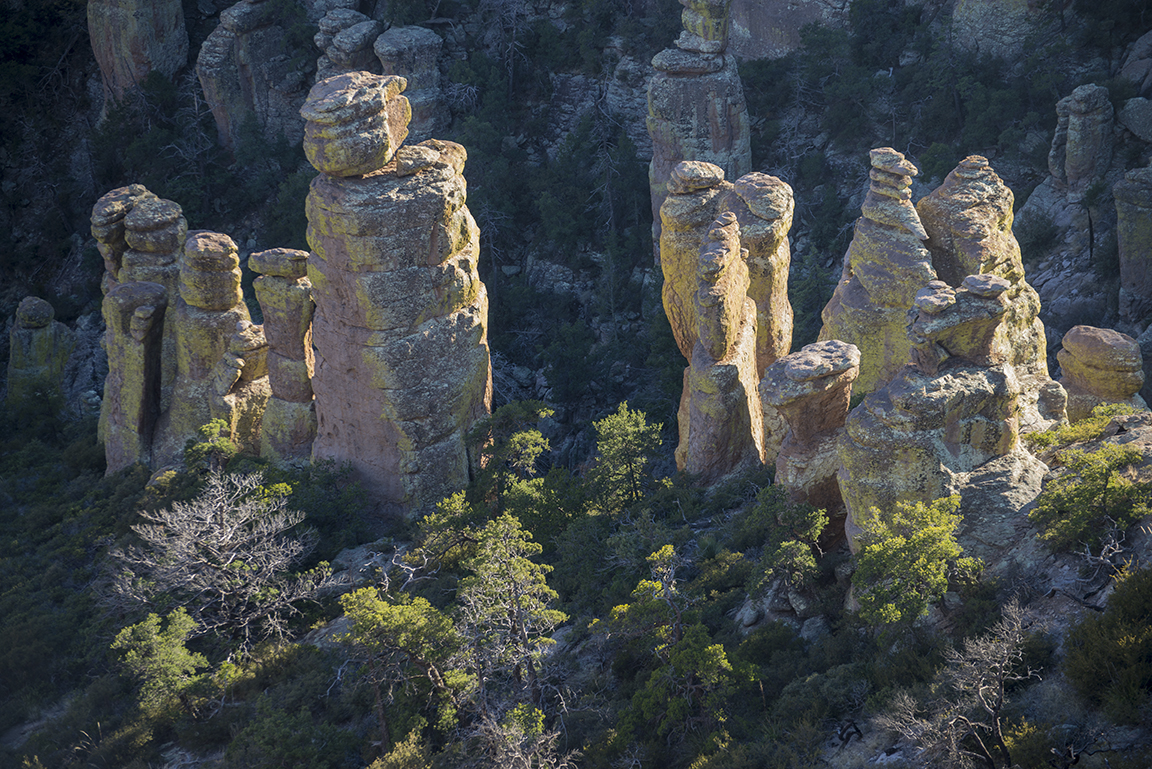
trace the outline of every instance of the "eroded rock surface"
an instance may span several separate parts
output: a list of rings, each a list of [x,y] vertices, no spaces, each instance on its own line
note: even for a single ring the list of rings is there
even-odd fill
[[[1091,416],[1092,409],[1103,403],[1126,403],[1142,411],[1148,407],[1138,393],[1144,385],[1143,357],[1138,342],[1128,335],[1109,329],[1078,325],[1065,334],[1058,356],[1062,375],[1060,382],[1068,393],[1068,417],[1071,422]]]
[[[1152,167],[1131,170],[1112,188],[1117,215],[1117,240],[1120,270],[1119,310],[1122,318],[1131,324],[1139,323],[1152,314]]]
[[[406,137],[411,110],[408,100],[401,94],[407,83],[402,77],[375,75],[363,72],[351,72],[318,82],[311,90],[301,113],[307,121],[304,133],[304,149],[310,164],[329,177],[353,177],[371,173],[382,168],[391,160]]]
[[[187,64],[189,43],[181,0],[90,0],[87,5],[88,29],[93,52],[100,68],[106,100],[117,102],[122,100],[126,91],[133,89],[153,70],[171,78]]]
[[[1055,179],[1067,185],[1069,199],[1075,202],[1080,200],[1089,187],[1106,173],[1111,162],[1113,145],[1113,110],[1107,88],[1091,84],[1078,86],[1072,94],[1057,102],[1058,123],[1049,154],[1049,171]]]
[[[66,326],[55,319],[55,310],[49,302],[29,295],[19,302],[9,336],[9,357],[7,367],[7,403],[14,405],[35,398],[41,399],[60,394],[64,370],[75,344],[73,332]]]
[[[404,77],[407,83],[405,95],[411,105],[412,117],[409,125],[410,141],[419,142],[430,138],[447,126],[450,117],[441,87],[439,61],[443,45],[443,39],[431,30],[416,26],[393,27],[377,37],[374,44],[374,51],[384,73]]]

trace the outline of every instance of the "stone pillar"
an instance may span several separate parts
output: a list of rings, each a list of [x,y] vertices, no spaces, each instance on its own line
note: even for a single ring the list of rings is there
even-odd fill
[[[1121,317],[1128,323],[1135,324],[1142,322],[1152,313],[1152,168],[1141,168],[1127,172],[1124,178],[1112,187],[1117,216],[1117,234],[1120,269],[1120,294],[1119,309]]]
[[[302,112],[308,122],[305,134],[305,154],[321,174],[312,184],[307,204],[311,255],[307,266],[316,308],[312,327],[316,359],[313,385],[318,423],[312,458],[350,462],[386,514],[416,515],[466,485],[470,466],[464,440],[467,430],[490,410],[491,372],[486,336],[488,295],[477,273],[479,230],[465,204],[464,147],[433,139],[411,147],[401,147],[410,115],[402,77],[350,73],[316,83]]]
[[[274,249],[251,254],[248,266],[260,275],[253,285],[264,317],[264,332],[269,344],[267,363],[271,397],[264,412],[261,432],[260,455],[274,460],[310,458],[316,430],[316,418],[311,381],[314,369],[314,357],[312,345],[312,322],[314,307],[311,295],[312,287],[307,275],[308,252],[286,249]]]
[[[840,340],[858,347],[861,355],[860,373],[854,389],[861,394],[877,391],[908,361],[911,347],[906,331],[907,313],[918,290],[936,277],[929,253],[922,242],[929,238],[910,199],[911,178],[919,172],[902,154],[888,147],[871,150],[871,184],[862,208],[863,216],[857,220],[853,239],[845,256],[842,275],[830,301],[822,311],[823,326],[819,336],[821,341]]]
[[[64,368],[75,345],[74,335],[70,329],[54,319],[54,308],[46,301],[29,295],[19,303],[9,337],[10,353],[7,368],[7,403],[14,405],[32,398],[40,398],[60,392]]]
[[[1078,325],[1069,330],[1062,340],[1062,348],[1057,354],[1062,376],[1060,382],[1068,393],[1068,419],[1073,422],[1089,417],[1096,406],[1106,403],[1125,403],[1141,411],[1147,410],[1147,405],[1138,393],[1144,385],[1143,357],[1138,342],[1128,335],[1109,329]]]
[[[1067,185],[1069,201],[1078,202],[1090,186],[1104,175],[1110,166],[1113,146],[1113,110],[1107,88],[1090,83],[1076,88],[1072,94],[1057,103],[1058,124],[1049,153],[1049,169],[1053,177]]]
[[[163,332],[168,293],[164,286],[149,282],[131,282],[119,285],[110,290],[103,300],[102,310],[107,330],[105,338],[109,370],[105,383],[100,419],[107,466],[106,476],[137,463],[150,464],[153,433],[160,413],[161,356]]]
[[[776,460],[776,482],[787,489],[790,500],[822,508],[832,514],[843,505],[836,477],[839,463],[836,447],[849,411],[852,385],[859,373],[860,353],[854,346],[835,339],[805,346],[801,351],[783,357],[771,365],[759,386],[762,400],[780,412],[789,427]]]
[[[211,376],[212,381],[209,405],[212,419],[226,421],[231,439],[240,450],[255,454],[260,450],[263,414],[271,395],[267,364],[268,344],[265,338],[263,327],[241,319],[236,325],[236,329],[229,340],[227,350],[217,362]]]
[[[343,8],[337,8],[329,11],[318,23],[319,30],[312,40],[322,53],[317,62],[317,81],[348,72],[368,71],[379,75],[381,66],[374,56],[373,47],[376,39],[384,30],[384,25],[355,10]]]
[[[251,320],[241,294],[241,275],[236,244],[226,235],[205,231],[196,231],[188,234],[180,267],[179,294],[168,311],[167,322],[175,327],[176,372],[171,402],[160,420],[153,449],[153,467],[160,467],[180,460],[185,442],[198,435],[198,429],[213,419],[211,401],[214,390],[215,368],[226,351],[239,322]]]
[[[88,26],[92,49],[101,72],[106,100],[120,102],[126,92],[137,86],[150,72],[157,71],[171,78],[187,64],[189,43],[181,0],[89,0],[87,7]]]
[[[134,184],[129,186],[115,189],[100,197],[93,208],[91,216],[91,232],[97,243],[97,248],[104,261],[105,271],[101,284],[104,295],[118,283],[118,276],[121,269],[123,256],[129,248],[125,238],[126,231],[124,219],[136,204],[144,200],[153,200],[157,197],[142,185]]]
[[[390,28],[375,39],[374,50],[384,73],[402,76],[407,80],[406,94],[412,109],[412,120],[409,126],[410,141],[417,142],[430,138],[447,126],[450,118],[440,83],[439,59],[443,45],[443,39],[431,30],[416,26]]]

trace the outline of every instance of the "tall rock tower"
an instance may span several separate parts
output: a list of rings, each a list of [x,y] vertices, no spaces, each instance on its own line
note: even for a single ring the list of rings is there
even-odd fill
[[[307,200],[308,238],[314,255],[307,260],[315,311],[311,336],[316,353],[313,379],[317,424],[312,458],[351,462],[366,487],[380,500],[383,513],[409,515],[428,508],[467,483],[470,464],[463,436],[473,423],[491,410],[491,372],[487,337],[487,293],[477,273],[479,230],[466,206],[465,149],[458,144],[433,140],[402,148],[411,114],[402,77],[353,72],[323,80],[313,87],[301,112],[306,121],[304,145],[307,158],[322,173],[314,180]]]

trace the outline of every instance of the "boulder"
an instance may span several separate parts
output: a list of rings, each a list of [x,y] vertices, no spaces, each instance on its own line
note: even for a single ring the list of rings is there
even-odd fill
[[[75,344],[74,334],[69,328],[55,319],[55,311],[51,304],[40,298],[29,296],[19,302],[9,336],[9,358],[7,366],[7,403],[13,407],[34,398],[41,399],[60,395],[64,370]]]
[[[309,162],[322,173],[336,178],[364,175],[380,169],[387,165],[407,135],[407,125],[412,113],[407,99],[401,95],[407,83],[402,77],[375,75],[363,72],[351,72],[320,81],[311,90],[301,113],[307,121],[304,133],[304,149]]]
[[[1104,403],[1126,403],[1142,411],[1148,408],[1138,393],[1144,385],[1143,357],[1138,342],[1128,335],[1109,329],[1078,325],[1069,330],[1065,335],[1058,356],[1062,376],[1060,382],[1068,393],[1068,419],[1073,422],[1090,416],[1094,407]]]
[[[105,267],[105,274],[102,280],[102,289],[105,294],[116,285],[124,254],[127,250],[125,218],[136,204],[144,200],[156,199],[155,195],[146,189],[143,185],[135,184],[110,191],[97,200],[90,217],[91,232],[97,243],[97,248],[103,259]]]
[[[1128,172],[1113,188],[1113,196],[1117,214],[1117,240],[1120,270],[1120,288],[1119,311],[1124,320],[1132,324],[1142,323],[1152,312],[1152,168],[1140,168]]]
[[[1136,40],[1128,50],[1121,67],[1120,76],[1134,84],[1138,94],[1145,96],[1152,94],[1152,31],[1149,31]]]
[[[1152,100],[1140,96],[1126,101],[1117,116],[1117,121],[1143,142],[1152,143]]]
[[[189,43],[181,0],[90,0],[87,4],[88,31],[94,56],[100,69],[106,102],[119,102],[149,74],[156,71],[172,79],[187,63]]]

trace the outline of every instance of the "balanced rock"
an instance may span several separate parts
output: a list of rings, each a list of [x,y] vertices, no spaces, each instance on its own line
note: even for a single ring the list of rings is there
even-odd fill
[[[394,149],[403,138],[409,114],[407,102],[398,95],[404,84],[403,78],[346,75],[318,84],[302,111],[309,119],[308,137],[323,137],[331,143],[307,153],[322,175],[313,182],[307,201],[308,235],[313,254],[307,261],[315,309],[312,328],[316,357],[312,386],[316,396],[317,431],[312,458],[350,462],[387,513],[414,515],[467,485],[470,465],[464,438],[471,425],[490,411],[492,382],[487,336],[487,292],[477,273],[479,230],[466,205],[463,146],[431,139],[413,148]],[[354,133],[355,120],[330,120],[341,111],[355,117],[380,114],[383,119],[363,118],[364,136]],[[347,126],[334,135],[332,125]]]
[[[859,373],[860,353],[854,346],[837,340],[830,340],[805,346],[801,351],[782,357],[770,366],[759,386],[762,401],[776,409],[787,423],[788,429],[776,459],[776,482],[786,488],[792,501],[808,503],[832,513],[843,505],[836,477],[839,465],[837,443],[849,411],[852,385]]]
[[[129,282],[115,286],[104,297],[102,310],[106,326],[105,345],[108,357],[108,374],[105,381],[100,420],[100,433],[105,446],[106,474],[110,475],[136,463],[150,464],[154,430],[161,411],[161,364],[164,318],[168,301],[168,290],[160,284],[148,282]]]
[[[411,106],[412,116],[409,128],[411,141],[418,142],[431,138],[448,124],[450,117],[441,87],[439,61],[444,39],[431,30],[419,26],[391,27],[375,39],[374,50],[384,73],[403,77],[407,84],[405,95]]]
[[[1122,318],[1132,324],[1140,323],[1152,313],[1152,168],[1141,168],[1127,172],[1124,178],[1113,186],[1113,194],[1117,215],[1117,236],[1120,270],[1120,293],[1119,310]]]
[[[55,319],[55,311],[49,302],[29,295],[19,303],[9,335],[9,358],[7,368],[7,402],[13,406],[33,398],[40,399],[60,394],[63,372],[75,345],[74,333],[66,326]]]
[[[749,278],[745,257],[741,254],[739,226],[735,214],[727,212],[716,219],[698,256],[696,305],[697,341],[685,379],[685,386],[678,416],[680,440],[676,453],[678,467],[700,477],[701,482],[711,483],[733,472],[760,464],[764,461],[763,430],[755,356],[756,305],[747,295]]]
[[[841,340],[857,347],[861,355],[860,373],[855,386],[856,392],[871,393],[882,387],[909,359],[911,347],[905,329],[907,312],[920,288],[937,277],[924,242],[928,236],[911,201],[911,178],[919,172],[902,154],[888,147],[871,150],[870,186],[862,208],[863,216],[857,220],[852,241],[845,256],[841,278],[829,302],[822,311],[823,326],[820,333],[820,341]]]
[[[1126,403],[1142,411],[1148,407],[1138,393],[1144,385],[1143,357],[1138,342],[1128,335],[1109,329],[1078,325],[1069,330],[1062,340],[1062,347],[1058,355],[1062,376],[1060,382],[1068,393],[1068,419],[1073,422],[1089,417],[1096,406],[1105,403]]]
[[[287,249],[273,249],[252,254],[249,258],[249,267],[260,275],[253,284],[264,318],[264,333],[268,341],[267,366],[271,397],[264,412],[261,430],[261,456],[276,460],[310,457],[316,429],[316,418],[311,381],[314,369],[314,358],[311,327],[314,310],[311,284],[307,276],[307,252]]]
[[[120,102],[126,91],[133,89],[153,70],[171,78],[187,64],[189,43],[181,0],[90,0],[87,4],[88,30],[93,52],[101,72],[106,100]]]
[[[1091,84],[1078,87],[1068,96],[1057,102],[1058,123],[1049,154],[1049,169],[1052,176],[1067,185],[1070,201],[1079,201],[1090,186],[1107,172],[1112,158],[1114,113],[1107,88]]]
[[[719,53],[725,50],[727,46],[729,20],[728,15],[731,0],[680,0],[680,4],[684,7],[681,18],[684,29],[676,45],[683,50],[705,53]]]
[[[103,259],[105,267],[105,274],[102,280],[102,289],[105,294],[118,283],[118,277],[122,264],[123,255],[127,250],[125,218],[138,202],[156,199],[155,195],[146,189],[143,185],[134,184],[110,191],[97,200],[90,217],[91,232],[97,243],[97,248]]]

